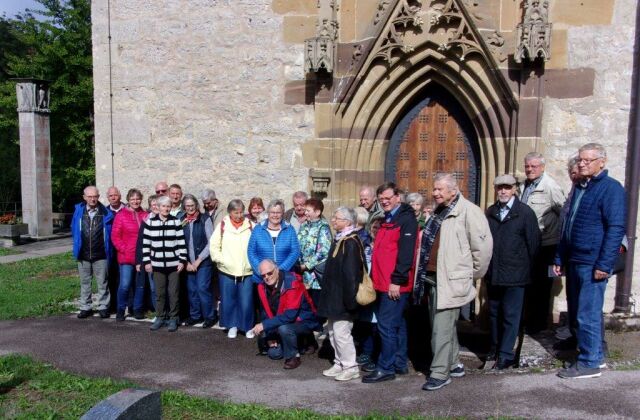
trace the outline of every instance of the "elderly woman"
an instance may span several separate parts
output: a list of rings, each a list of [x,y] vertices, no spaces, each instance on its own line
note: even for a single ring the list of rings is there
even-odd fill
[[[248,213],[246,217],[255,224],[261,223],[264,219],[265,215],[264,214],[265,209],[264,207],[263,200],[259,197],[253,197],[250,201],[248,207]]]
[[[322,272],[316,269],[323,267],[332,243],[332,236],[329,224],[322,216],[324,206],[321,200],[311,198],[306,201],[305,206],[306,221],[302,224],[298,233],[298,240],[300,244],[301,254],[299,262],[303,277],[303,281],[315,305],[317,306],[319,296],[320,286],[317,278]]]
[[[406,197],[407,203],[412,207],[414,211],[420,227],[423,227],[426,221],[425,206],[424,198],[421,194],[416,192],[411,192]]]
[[[172,206],[171,199],[165,195],[157,199],[159,210],[158,215],[151,215],[145,222],[143,234],[142,262],[147,273],[153,273],[157,297],[156,302],[156,319],[150,329],[155,332],[167,323],[169,332],[175,332],[178,327],[179,301],[179,274],[185,267],[187,263],[187,251],[182,226],[180,220],[170,214]],[[165,306],[168,300],[169,307],[168,319],[165,319]]]
[[[209,242],[213,232],[214,221],[208,214],[200,212],[198,200],[191,194],[187,194],[183,197],[182,206],[185,212],[183,223],[184,236],[187,247],[187,263],[186,267],[187,277],[187,287],[189,306],[189,318],[185,321],[185,325],[194,325],[203,321],[202,328],[211,328],[215,323],[215,309],[213,303],[213,296],[211,288],[211,283],[213,271],[213,265],[210,258]]]
[[[143,308],[148,307],[155,311],[156,293],[152,274],[148,273],[144,270],[142,261],[143,257],[142,252],[144,222],[140,227],[136,245],[135,258],[136,264],[135,268],[137,273],[136,276],[136,293],[141,293],[144,295],[147,283],[148,281],[150,293],[149,300],[143,306]],[[151,215],[157,215],[159,212],[159,208],[157,202],[159,195],[153,194],[148,197],[148,217]],[[136,319],[144,319],[144,313],[136,314],[134,313]]]
[[[339,381],[346,381],[360,377],[359,370],[356,360],[356,352],[352,334],[353,322],[357,315],[358,307],[356,296],[359,284],[363,277],[364,262],[363,247],[358,235],[354,230],[356,217],[354,210],[346,207],[339,207],[335,212],[331,220],[336,233],[335,240],[331,247],[321,282],[320,302],[318,308],[318,315],[328,318],[327,325],[331,344],[335,352],[334,366],[322,372],[324,376],[333,377]]]
[[[262,260],[269,259],[275,261],[279,269],[286,272],[291,270],[298,260],[300,253],[300,247],[296,232],[291,225],[283,220],[283,216],[285,209],[284,202],[280,199],[273,199],[267,207],[268,219],[257,225],[253,230],[248,246],[248,258],[253,271],[253,283],[260,284],[262,280],[259,274],[259,265]]]
[[[217,265],[221,297],[220,316],[220,326],[228,330],[227,337],[236,338],[238,330],[245,332],[246,338],[253,338],[254,334],[252,330],[254,322],[252,269],[247,256],[247,249],[254,225],[249,219],[244,216],[244,204],[239,198],[230,201],[227,207],[228,214],[224,217],[211,238],[210,245],[211,258]]]
[[[141,227],[149,215],[141,206],[143,195],[138,189],[130,189],[126,197],[128,205],[117,213],[113,223],[111,239],[113,244],[117,251],[120,279],[117,295],[117,306],[116,321],[125,321],[125,311],[129,298],[130,290],[135,289],[133,304],[133,308],[129,307],[129,311],[137,318],[141,318],[143,313],[144,289],[140,290],[135,287],[136,281],[136,245]]]

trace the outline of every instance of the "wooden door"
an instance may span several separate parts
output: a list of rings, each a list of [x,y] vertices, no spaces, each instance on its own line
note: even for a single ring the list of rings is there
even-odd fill
[[[420,103],[405,116],[394,132],[387,158],[387,179],[392,179],[405,192],[420,192],[430,204],[434,176],[439,172],[453,173],[464,196],[474,202],[478,202],[478,174],[477,155],[474,150],[475,141],[471,138],[468,120],[459,108],[446,101],[434,97]]]

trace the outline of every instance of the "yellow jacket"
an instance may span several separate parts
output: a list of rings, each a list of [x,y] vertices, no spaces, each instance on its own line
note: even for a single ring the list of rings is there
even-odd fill
[[[245,218],[243,224],[237,229],[233,226],[227,214],[215,229],[213,234],[210,239],[210,253],[212,261],[216,263],[219,270],[224,273],[233,276],[247,276],[252,274],[252,269],[247,256],[247,250],[249,241],[254,225],[251,221]]]

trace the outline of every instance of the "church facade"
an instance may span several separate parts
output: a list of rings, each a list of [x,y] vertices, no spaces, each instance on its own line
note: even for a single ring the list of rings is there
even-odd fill
[[[233,198],[289,198],[292,192],[303,189],[323,198],[328,206],[357,205],[358,188],[392,179],[404,189],[430,197],[433,175],[441,170],[455,173],[464,194],[484,208],[495,200],[491,182],[497,174],[511,173],[524,180],[523,156],[535,150],[545,154],[548,172],[568,191],[566,161],[583,143],[600,142],[608,148],[610,173],[624,184],[629,130],[636,7],[635,0],[130,0],[92,1],[94,55],[96,176],[101,191],[113,183],[124,190],[135,186],[148,194],[157,180],[180,183],[186,191],[198,194],[203,188],[213,188],[224,203]],[[615,282],[611,282],[607,306],[611,309]],[[640,292],[640,282],[635,283],[634,296]]]

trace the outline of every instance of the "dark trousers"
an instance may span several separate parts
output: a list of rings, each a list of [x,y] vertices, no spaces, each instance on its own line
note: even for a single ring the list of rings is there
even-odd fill
[[[408,301],[409,293],[401,293],[399,300],[391,300],[387,293],[378,292],[376,316],[378,321],[378,330],[381,341],[381,351],[377,363],[377,369],[385,373],[395,373],[396,370],[403,370],[407,368],[408,359],[407,350],[407,328],[404,314]]]
[[[118,306],[118,292],[120,281],[120,266],[117,261],[117,252],[113,246],[111,247],[112,253],[110,261],[109,259],[108,274],[108,286],[110,294],[110,299],[109,310],[113,313],[117,312]]]
[[[553,264],[556,249],[556,245],[550,245],[541,247],[532,267],[532,283],[527,286],[525,296],[525,319],[524,323],[528,333],[536,333],[549,328],[548,321],[550,312],[551,292],[554,278],[549,276],[548,270],[549,266]]]
[[[496,349],[496,353],[501,360],[512,360],[515,358],[514,347],[518,335],[522,313],[525,290],[525,286],[496,286],[488,285],[488,292],[492,346]]]
[[[299,355],[298,344],[298,339],[313,332],[301,322],[296,322],[282,325],[277,328],[277,332],[270,331],[270,333],[266,335],[266,341],[274,340],[278,341],[281,346],[281,351],[276,348],[269,349],[269,357],[273,359],[279,359],[283,357],[289,359]]]
[[[153,279],[155,283],[156,293],[156,316],[159,318],[168,318],[178,320],[180,303],[179,305],[179,273],[176,271],[167,272],[161,271],[153,271]],[[167,304],[169,308],[166,308]]]

